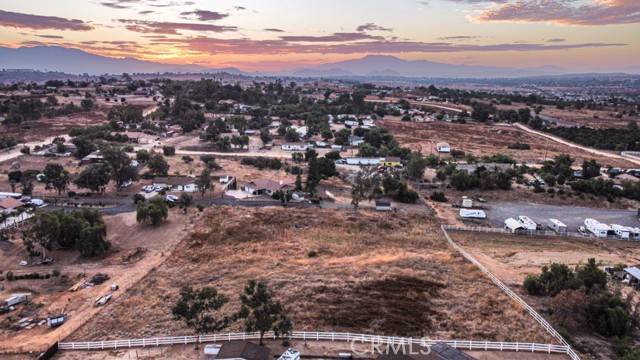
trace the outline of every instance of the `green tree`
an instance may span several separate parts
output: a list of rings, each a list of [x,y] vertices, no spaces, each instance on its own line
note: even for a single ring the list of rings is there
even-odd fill
[[[245,287],[243,293],[240,297],[242,306],[238,316],[245,320],[245,330],[249,332],[256,331],[260,333],[260,345],[263,344],[264,333],[270,331],[274,331],[277,337],[290,334],[293,326],[291,321],[286,312],[285,308],[277,301],[273,297],[272,293],[265,282],[261,281],[250,280]]]
[[[59,195],[66,190],[68,185],[71,181],[69,172],[65,170],[63,166],[59,164],[52,163],[48,163],[45,167],[43,172],[46,178],[46,182],[47,186],[51,186],[56,189]]]
[[[105,162],[110,168],[111,175],[119,190],[123,184],[127,182],[136,180],[138,176],[137,168],[131,165],[131,160],[125,151],[121,148],[117,147],[108,146],[101,149],[101,153],[104,158]]]
[[[45,257],[45,250],[51,250],[58,240],[60,233],[60,222],[58,218],[55,214],[41,211],[37,211],[31,221],[31,227],[24,231],[23,232],[23,242],[27,251],[31,254],[35,253],[35,249],[36,245],[40,246],[42,250],[42,256]]]
[[[169,165],[162,155],[163,154],[153,153],[148,161],[147,166],[152,174],[159,176],[167,176],[169,171]]]
[[[88,167],[81,172],[75,180],[74,182],[79,188],[83,188],[91,190],[93,192],[104,193],[109,182],[111,178],[111,171],[109,166],[105,164],[93,164]]]
[[[74,154],[76,158],[81,159],[93,152],[97,150],[96,146],[91,140],[84,136],[80,136],[72,139],[72,143],[76,146],[76,150]]]
[[[215,312],[221,309],[229,300],[223,295],[218,293],[216,289],[211,287],[204,287],[196,291],[191,287],[183,287],[180,292],[180,297],[172,309],[172,312],[175,319],[184,321],[186,325],[199,333],[214,333],[222,330],[228,326],[230,319],[226,317],[216,319]]]
[[[423,175],[428,163],[426,159],[418,152],[413,152],[410,156],[406,168],[407,176],[412,179],[422,179]]]
[[[195,182],[202,196],[204,197],[205,193],[211,189],[213,189],[213,185],[212,180],[209,169],[205,168],[198,177]]]
[[[100,256],[106,253],[109,249],[111,244],[106,239],[106,226],[102,224],[95,225],[84,227],[81,232],[78,240],[76,246],[80,253],[84,257],[91,257]]]
[[[140,202],[137,207],[136,219],[138,223],[149,223],[154,226],[161,225],[162,221],[168,219],[168,207],[164,200],[160,197],[155,197],[150,200],[146,202]]]
[[[584,178],[589,179],[600,176],[601,166],[601,165],[596,162],[596,161],[592,159],[590,160],[585,160],[582,165],[582,174]]]

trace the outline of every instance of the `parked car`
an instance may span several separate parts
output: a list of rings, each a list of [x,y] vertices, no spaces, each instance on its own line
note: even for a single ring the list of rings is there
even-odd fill
[[[170,203],[174,203],[178,202],[179,198],[177,196],[173,195],[166,195],[164,200]]]

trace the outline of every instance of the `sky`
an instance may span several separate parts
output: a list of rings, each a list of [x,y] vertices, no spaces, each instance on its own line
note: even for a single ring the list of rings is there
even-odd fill
[[[165,0],[0,0],[0,46],[9,47],[56,45],[76,48],[100,55],[135,58],[173,64],[196,64],[211,67],[236,67],[248,71],[276,71],[356,58],[371,54],[386,54],[409,60],[426,60],[456,64],[522,67],[555,66],[574,71],[620,71],[640,69],[640,0],[320,0],[199,0],[187,1]]]

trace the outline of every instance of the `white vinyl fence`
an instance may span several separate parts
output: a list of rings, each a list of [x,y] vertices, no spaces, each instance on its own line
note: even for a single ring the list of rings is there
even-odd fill
[[[351,342],[357,344],[405,345],[412,344],[422,346],[429,346],[439,343],[445,343],[455,348],[463,350],[498,351],[507,351],[567,354],[570,349],[567,345],[540,344],[536,343],[501,342],[454,340],[430,340],[413,338],[382,336],[361,334],[326,332],[309,332],[293,331],[289,338],[293,340],[316,341],[330,341]],[[170,337],[139,339],[102,341],[76,342],[63,342],[59,344],[59,350],[103,350],[146,347],[201,343],[217,343],[231,341],[258,340],[260,336],[259,333],[230,333],[226,334],[218,334],[194,336]],[[277,339],[273,332],[265,333],[265,339]]]
[[[447,231],[447,228],[451,229],[455,229],[455,227],[450,227],[442,224],[442,230],[449,244],[453,247],[466,259],[475,265],[497,286],[506,294],[524,308],[547,332],[567,348],[567,354],[574,360],[580,360],[579,356],[572,350],[570,346],[562,336],[541,316],[521,298],[494,275],[483,265],[456,243],[452,240]]]

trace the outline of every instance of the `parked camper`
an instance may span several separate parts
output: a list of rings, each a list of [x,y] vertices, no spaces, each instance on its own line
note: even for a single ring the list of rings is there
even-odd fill
[[[65,323],[67,319],[67,315],[65,314],[58,314],[60,315],[55,315],[47,317],[47,323],[48,327],[53,328],[59,327],[60,326]]]
[[[630,230],[628,227],[617,224],[611,224],[611,228],[614,232],[616,236],[622,239],[626,240],[630,238]]]
[[[559,234],[566,234],[567,232],[567,226],[559,220],[551,218],[549,221],[548,228],[549,228],[553,231]]]
[[[459,214],[461,218],[466,219],[486,219],[486,215],[485,211],[481,210],[460,209]]]
[[[597,237],[604,238],[610,236],[614,236],[615,234],[614,230],[608,225],[601,223],[595,219],[587,218],[584,222],[586,230],[587,230],[593,234]]]
[[[31,295],[31,293],[15,293],[10,295],[6,300],[5,298],[5,305],[8,307],[14,306],[27,301]]]
[[[513,218],[509,218],[504,221],[505,227],[504,225],[505,230],[510,231],[508,232],[515,233],[521,231],[525,231],[526,229],[523,224],[519,221]]]
[[[532,231],[536,231],[538,226],[537,225],[533,220],[526,216],[520,216],[519,215],[518,220],[523,226],[526,230]]]

